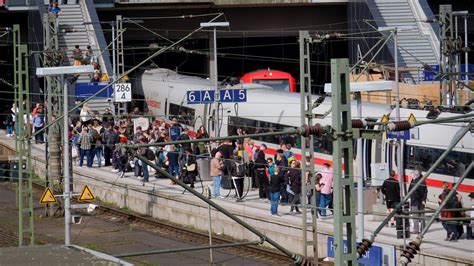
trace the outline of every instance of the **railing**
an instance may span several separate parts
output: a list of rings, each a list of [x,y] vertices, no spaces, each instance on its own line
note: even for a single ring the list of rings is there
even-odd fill
[[[93,49],[98,52],[101,47],[106,47],[107,45],[97,13],[95,9],[95,5],[93,0],[80,0],[81,6],[84,16],[85,21],[92,23],[86,25],[87,33],[92,46],[96,49]],[[110,76],[110,73],[112,73],[112,67],[110,61],[110,55],[107,49],[98,57],[102,72]]]
[[[412,11],[418,28],[421,33],[428,38],[433,51],[437,62],[439,62],[440,58],[440,54],[439,41],[437,36],[433,28],[429,22],[425,22],[429,19],[426,13],[425,14],[426,6],[424,10],[422,4],[418,1],[411,1],[409,0],[408,3]],[[428,8],[430,7],[425,3]]]

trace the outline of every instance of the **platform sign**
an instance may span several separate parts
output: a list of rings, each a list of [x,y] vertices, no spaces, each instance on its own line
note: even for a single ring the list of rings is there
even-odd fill
[[[40,203],[43,204],[53,203],[57,203],[57,199],[56,198],[49,187],[47,187],[44,192],[40,200]]]
[[[440,69],[439,65],[430,65],[429,67],[425,68],[424,72],[423,70],[424,81],[438,81],[440,77],[438,76],[439,74]],[[474,64],[468,64],[468,73],[473,73],[474,71]],[[461,64],[460,68],[460,72],[465,72],[465,64]],[[460,79],[464,81],[465,79],[465,75],[460,75]],[[471,80],[474,78],[474,76],[471,75],[467,77]]]
[[[220,90],[219,93],[219,101],[223,103],[236,102],[247,102],[247,90],[245,89],[227,89],[225,90]]]
[[[75,83],[75,91],[76,99],[88,98],[89,97],[97,92],[102,89],[110,83],[107,82],[91,82],[87,83]],[[112,92],[113,92],[111,87],[107,88],[107,89],[96,96],[98,98],[109,98],[112,96]]]
[[[358,261],[359,265],[374,266],[382,266],[383,259],[382,252],[382,248],[376,245],[372,245],[370,249],[368,250],[364,256],[358,259]],[[328,236],[327,241],[328,244],[327,249],[327,256],[333,258],[334,258],[335,249],[334,242],[334,237],[330,236]],[[347,244],[348,246],[347,240],[344,240],[344,251],[347,251],[348,247]]]
[[[114,84],[114,101],[117,102],[131,102],[132,100],[132,88],[131,83],[118,83]]]
[[[386,134],[386,138],[389,139],[395,139],[406,140],[410,140],[411,138],[410,130],[404,130],[406,131],[388,132]]]
[[[190,104],[205,104],[214,103],[215,99],[215,90],[200,90],[196,91],[187,91],[186,97],[187,99],[187,103]]]
[[[81,201],[85,201],[94,200],[95,198],[95,197],[92,193],[88,186],[86,185],[83,189],[81,195],[80,195],[78,200]]]

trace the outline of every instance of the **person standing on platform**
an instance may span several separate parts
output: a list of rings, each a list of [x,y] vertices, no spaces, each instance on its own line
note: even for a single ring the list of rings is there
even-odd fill
[[[105,167],[113,165],[111,163],[112,153],[114,149],[116,143],[117,137],[111,126],[110,122],[105,122],[104,125],[104,130],[102,134],[101,132],[101,137],[104,147],[104,158],[105,162],[104,165]]]
[[[265,144],[260,145],[260,149],[257,153],[255,157],[255,163],[256,175],[258,184],[259,192],[259,198],[260,200],[264,200],[269,198],[268,189],[268,184],[269,182],[268,177],[266,173],[266,169],[267,163],[265,157],[265,149],[267,148]]]
[[[280,174],[280,170],[278,166],[276,166],[274,170],[274,172],[270,177],[269,191],[270,195],[271,206],[270,211],[272,216],[279,216],[278,213],[278,207],[280,199],[280,188],[284,183],[284,179],[282,175]]]
[[[169,150],[166,155],[168,164],[168,173],[173,176],[178,177],[180,172],[179,169],[179,154],[176,150],[174,145],[169,145]],[[170,184],[174,185],[175,183],[171,179]]]
[[[471,208],[472,208],[470,211],[469,210],[471,219],[466,226],[466,239],[472,240],[473,238],[472,227],[474,227],[474,192],[471,192],[468,196],[470,198],[471,204]]]
[[[83,161],[85,155],[87,159],[87,167],[92,167],[92,162],[90,154],[92,145],[92,138],[89,133],[89,129],[86,127],[84,127],[81,132],[81,134],[79,138],[80,150],[80,155],[79,166],[82,167],[83,165]]]
[[[417,169],[414,173],[415,179],[412,180],[409,187],[409,191],[412,191],[417,183],[420,183],[420,185],[411,196],[410,199],[411,211],[423,211],[426,204],[427,195],[428,195],[427,187],[425,181],[421,182],[422,175]],[[423,229],[425,225],[424,214],[422,213],[415,213],[413,221],[414,225],[414,230],[411,232],[414,234],[419,234]],[[402,179],[403,177],[398,176]],[[419,226],[421,222],[421,227]]]
[[[143,186],[144,184],[144,183],[149,182],[149,176],[148,165],[146,164],[141,160],[140,159],[138,163],[139,163],[141,167],[143,172]],[[138,153],[142,156],[147,157],[149,150],[149,148],[147,147],[142,147],[138,149]],[[147,144],[148,142],[147,138],[144,136],[142,136],[139,143],[142,144]]]
[[[236,202],[242,202],[243,192],[243,187],[246,169],[245,168],[245,164],[244,160],[241,156],[237,156],[238,152],[237,152],[236,156],[234,156],[233,162],[233,166],[231,171],[232,175],[232,180],[234,184],[235,189],[237,198]]]
[[[278,168],[279,166],[279,172],[283,179],[284,180],[285,180],[285,176],[288,170],[288,162],[285,157],[282,149],[278,149],[275,158],[275,163]],[[288,203],[288,193],[286,187],[286,183],[288,182],[283,182],[280,189],[281,203],[284,205]]]
[[[320,214],[321,216],[319,208],[320,204],[321,194],[321,186],[320,184],[322,177],[321,173],[317,173],[315,177],[315,194],[316,200],[315,198],[316,206],[316,216],[317,218]]]
[[[44,126],[44,116],[43,111],[41,107],[39,107],[36,111],[35,116],[34,114],[33,119],[34,131],[36,132],[40,131]],[[44,142],[44,136],[43,131],[36,135],[35,136],[35,143],[38,144],[43,144]]]
[[[210,164],[210,174],[213,180],[213,186],[212,197],[215,198],[222,198],[220,195],[220,191],[222,175],[222,170],[224,166],[224,165],[221,160],[222,155],[220,151],[215,151],[215,155]]]
[[[387,209],[387,213],[391,213],[396,206],[400,201],[400,187],[397,180],[395,178],[395,171],[391,170],[390,173],[389,178],[385,180],[382,186],[381,191],[384,195]],[[390,226],[393,227],[395,226],[395,221],[393,216],[390,222]]]
[[[13,111],[13,107],[12,109],[9,109],[6,111],[6,115],[4,123],[6,127],[6,136],[9,137],[13,137],[15,120],[15,115]]]
[[[333,173],[328,162],[323,164],[323,169],[321,172],[322,177],[320,183],[321,188],[320,209],[320,214],[322,217],[326,216],[326,207],[331,206],[332,204],[332,195],[333,177]]]
[[[289,189],[288,193],[289,199],[289,203],[291,206],[290,210],[290,214],[293,214],[293,211],[296,211],[295,214],[301,214],[301,213],[298,206],[301,202],[300,198],[301,194],[302,185],[301,180],[301,172],[300,168],[301,166],[299,161],[295,160],[291,161],[291,166],[287,174],[287,179],[289,183]]]

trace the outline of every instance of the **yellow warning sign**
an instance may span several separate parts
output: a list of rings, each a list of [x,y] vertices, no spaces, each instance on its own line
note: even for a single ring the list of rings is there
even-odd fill
[[[49,187],[47,187],[44,192],[41,198],[40,203],[43,204],[53,203],[57,203],[57,199],[56,198]]]
[[[79,201],[83,201],[94,200],[95,198],[95,197],[92,193],[88,186],[86,185],[83,190],[79,198]]]
[[[385,113],[381,119],[381,123],[387,123],[389,120],[389,115],[385,115]]]
[[[417,121],[416,118],[413,113],[410,113],[409,118],[408,116],[408,121],[411,122],[415,123]]]

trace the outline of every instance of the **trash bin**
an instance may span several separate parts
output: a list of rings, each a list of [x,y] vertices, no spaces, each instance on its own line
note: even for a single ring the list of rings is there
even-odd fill
[[[202,181],[212,181],[212,179],[210,175],[210,161],[212,161],[208,158],[198,158],[197,161],[199,173],[199,175]]]

